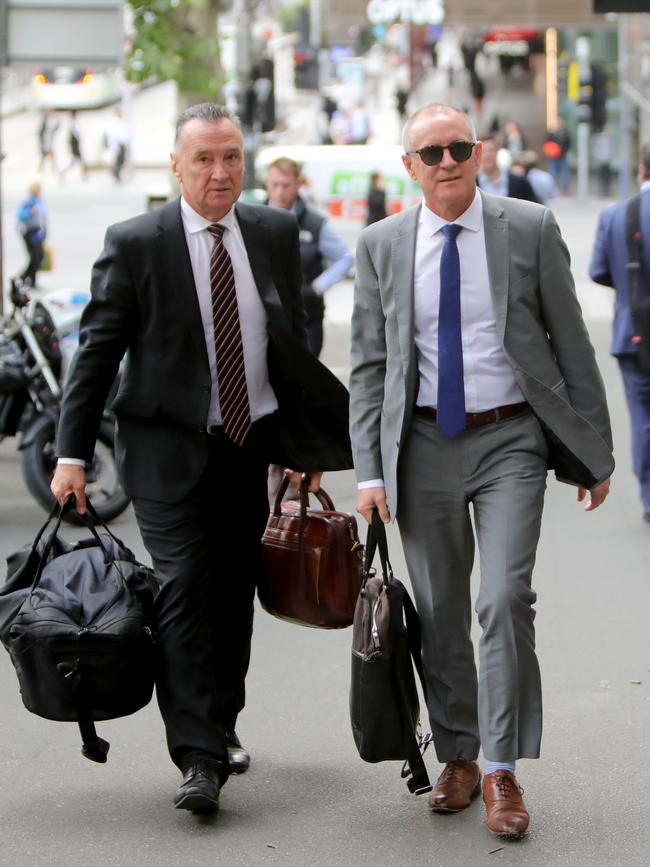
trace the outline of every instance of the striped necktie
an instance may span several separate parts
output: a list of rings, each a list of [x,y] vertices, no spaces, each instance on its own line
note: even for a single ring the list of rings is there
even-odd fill
[[[212,223],[207,229],[215,240],[210,259],[210,278],[220,410],[225,433],[236,445],[243,446],[251,427],[251,416],[245,374],[244,357],[234,275],[230,256],[223,243],[224,226]]]
[[[445,238],[440,263],[440,293],[438,327],[438,375],[437,426],[449,437],[456,437],[466,427],[461,319],[460,278],[460,264],[456,238],[463,227],[457,224],[447,224],[441,230]]]

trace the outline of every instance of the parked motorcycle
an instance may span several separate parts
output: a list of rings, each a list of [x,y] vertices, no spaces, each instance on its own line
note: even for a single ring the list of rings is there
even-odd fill
[[[9,436],[19,436],[19,448],[22,452],[22,473],[29,491],[43,508],[49,511],[54,500],[49,486],[56,465],[55,436],[60,409],[63,357],[54,320],[43,302],[30,298],[26,288],[15,278],[11,283],[9,312],[0,319],[0,441]],[[120,485],[115,464],[114,447],[114,419],[106,409],[101,423],[92,461],[86,467],[87,491],[97,512],[106,523],[125,511],[129,502]],[[81,523],[80,516],[73,510],[66,513],[65,520],[75,524]]]

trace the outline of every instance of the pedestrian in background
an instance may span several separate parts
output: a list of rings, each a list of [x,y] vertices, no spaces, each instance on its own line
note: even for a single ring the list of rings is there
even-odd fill
[[[346,277],[353,263],[353,256],[348,247],[326,218],[307,206],[299,193],[303,181],[301,167],[291,159],[280,157],[267,166],[266,187],[268,195],[268,204],[273,207],[292,211],[298,221],[302,280],[302,296],[307,319],[307,333],[309,346],[315,356],[319,357],[323,344],[323,324],[325,312],[324,293]]]
[[[22,281],[32,286],[36,286],[37,273],[43,261],[44,253],[44,246],[47,233],[47,212],[45,203],[42,197],[42,183],[36,179],[30,185],[27,197],[20,202],[16,211],[16,222],[17,228],[23,239],[28,255],[28,264],[20,276]]]
[[[129,132],[127,124],[120,109],[116,109],[106,128],[105,135],[105,142],[108,149],[112,156],[112,161],[111,172],[117,183],[121,182],[123,168],[126,161],[129,142]]]
[[[347,108],[339,107],[333,113],[330,124],[330,134],[332,141],[335,145],[347,145],[352,143],[353,139],[352,120],[350,111]]]
[[[59,123],[55,113],[52,109],[48,108],[43,110],[38,130],[38,136],[40,155],[38,166],[38,173],[44,172],[46,162],[49,160],[52,169],[57,175],[57,162],[54,150],[55,135],[59,127]]]
[[[362,103],[356,103],[352,110],[350,115],[351,133],[351,144],[366,144],[368,139],[370,130],[368,117],[368,113],[365,107]]]
[[[567,155],[571,145],[571,137],[565,127],[562,116],[558,116],[556,129],[547,130],[542,150],[548,161],[549,169],[563,195],[569,195],[570,175]]]
[[[473,69],[470,73],[470,91],[473,101],[473,110],[477,121],[481,119],[482,113],[483,102],[485,95],[485,83],[483,78]]]
[[[509,152],[513,161],[525,148],[525,142],[523,134],[518,124],[512,120],[508,120],[504,126],[504,145]]]
[[[513,162],[510,170],[516,174],[520,174],[528,180],[538,201],[542,204],[546,204],[551,199],[557,197],[560,193],[554,178],[550,173],[538,167],[538,155],[532,148],[520,152]]]
[[[578,486],[578,501],[589,497],[587,511],[595,510],[607,497],[613,464],[611,434],[603,385],[577,300],[566,247],[551,211],[537,204],[489,194],[475,187],[483,149],[466,114],[438,103],[418,110],[408,121],[403,133],[404,167],[423,190],[423,203],[362,230],[358,244],[351,342],[350,412],[353,453],[358,486],[357,510],[369,522],[375,508],[383,521],[397,520],[422,630],[422,659],[427,689],[427,706],[438,759],[446,765],[427,801],[433,812],[461,812],[481,791],[480,748],[487,763],[482,788],[490,832],[519,836],[528,829],[529,817],[515,774],[516,759],[539,757],[542,726],[541,683],[535,649],[532,575],[539,536],[548,468],[554,466],[559,477]],[[471,639],[471,581],[476,537],[480,558],[480,587],[475,608],[481,628],[478,679]]]
[[[639,482],[644,520],[650,524],[650,372],[639,365],[637,336],[650,343],[650,333],[640,336],[632,315],[632,301],[630,289],[630,273],[627,266],[630,260],[626,227],[629,200],[606,208],[600,215],[588,276],[595,282],[616,289],[611,354],[617,359],[623,382],[630,417],[631,427],[633,468]],[[650,141],[641,147],[639,160],[642,254],[638,285],[638,299],[650,305]]]
[[[483,189],[494,194],[536,202],[537,199],[529,182],[525,177],[499,167],[498,161],[499,143],[495,137],[486,136],[482,138],[482,156],[478,180],[478,185]]]
[[[174,798],[175,808],[210,814],[218,809],[220,789],[230,774],[246,771],[251,760],[234,729],[245,698],[245,677],[249,664],[256,583],[261,572],[261,537],[268,517],[267,474],[270,460],[313,471],[311,490],[319,488],[321,461],[333,470],[350,466],[346,388],[308,351],[300,293],[298,233],[295,219],[283,211],[238,202],[244,180],[244,144],[239,122],[224,108],[207,102],[190,107],[178,117],[171,165],[181,189],[181,198],[108,229],[103,250],[92,271],[91,299],[83,311],[78,349],[67,378],[58,430],[58,461],[51,489],[59,502],[74,493],[79,512],[86,508],[84,461],[90,461],[105,401],[125,353],[129,353],[113,408],[118,420],[116,448],[124,491],[131,497],[138,526],[162,588],[155,601],[156,694],[165,726],[169,754],[184,776]],[[122,789],[141,792],[143,779],[135,768]]]
[[[382,177],[379,172],[373,172],[370,176],[370,185],[367,197],[367,214],[366,225],[369,225],[387,217],[386,202],[386,195]]]
[[[80,165],[82,180],[87,180],[87,168],[82,155],[81,148],[81,131],[76,110],[70,113],[68,128],[68,142],[70,153],[70,159],[67,165],[62,169],[60,177],[63,179],[69,170],[77,163]]]
[[[591,140],[593,161],[599,183],[599,193],[601,197],[609,198],[611,190],[613,149],[613,144],[608,127],[604,126],[600,131],[594,133]]]

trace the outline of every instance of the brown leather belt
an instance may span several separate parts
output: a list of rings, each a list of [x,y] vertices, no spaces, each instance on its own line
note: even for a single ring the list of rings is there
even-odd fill
[[[515,417],[524,413],[530,406],[525,402],[503,406],[481,412],[466,414],[466,429],[471,429],[498,422]],[[437,422],[437,412],[435,408],[426,406],[417,406],[413,409],[417,414],[425,417],[433,422]]]

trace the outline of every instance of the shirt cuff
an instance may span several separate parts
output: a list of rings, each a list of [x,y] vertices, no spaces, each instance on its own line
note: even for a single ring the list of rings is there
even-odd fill
[[[57,461],[57,465],[67,465],[85,467],[86,463],[83,459],[71,458],[59,457]]]
[[[374,479],[372,480],[363,481],[358,483],[358,490],[362,490],[375,487],[385,487],[383,479]]]

